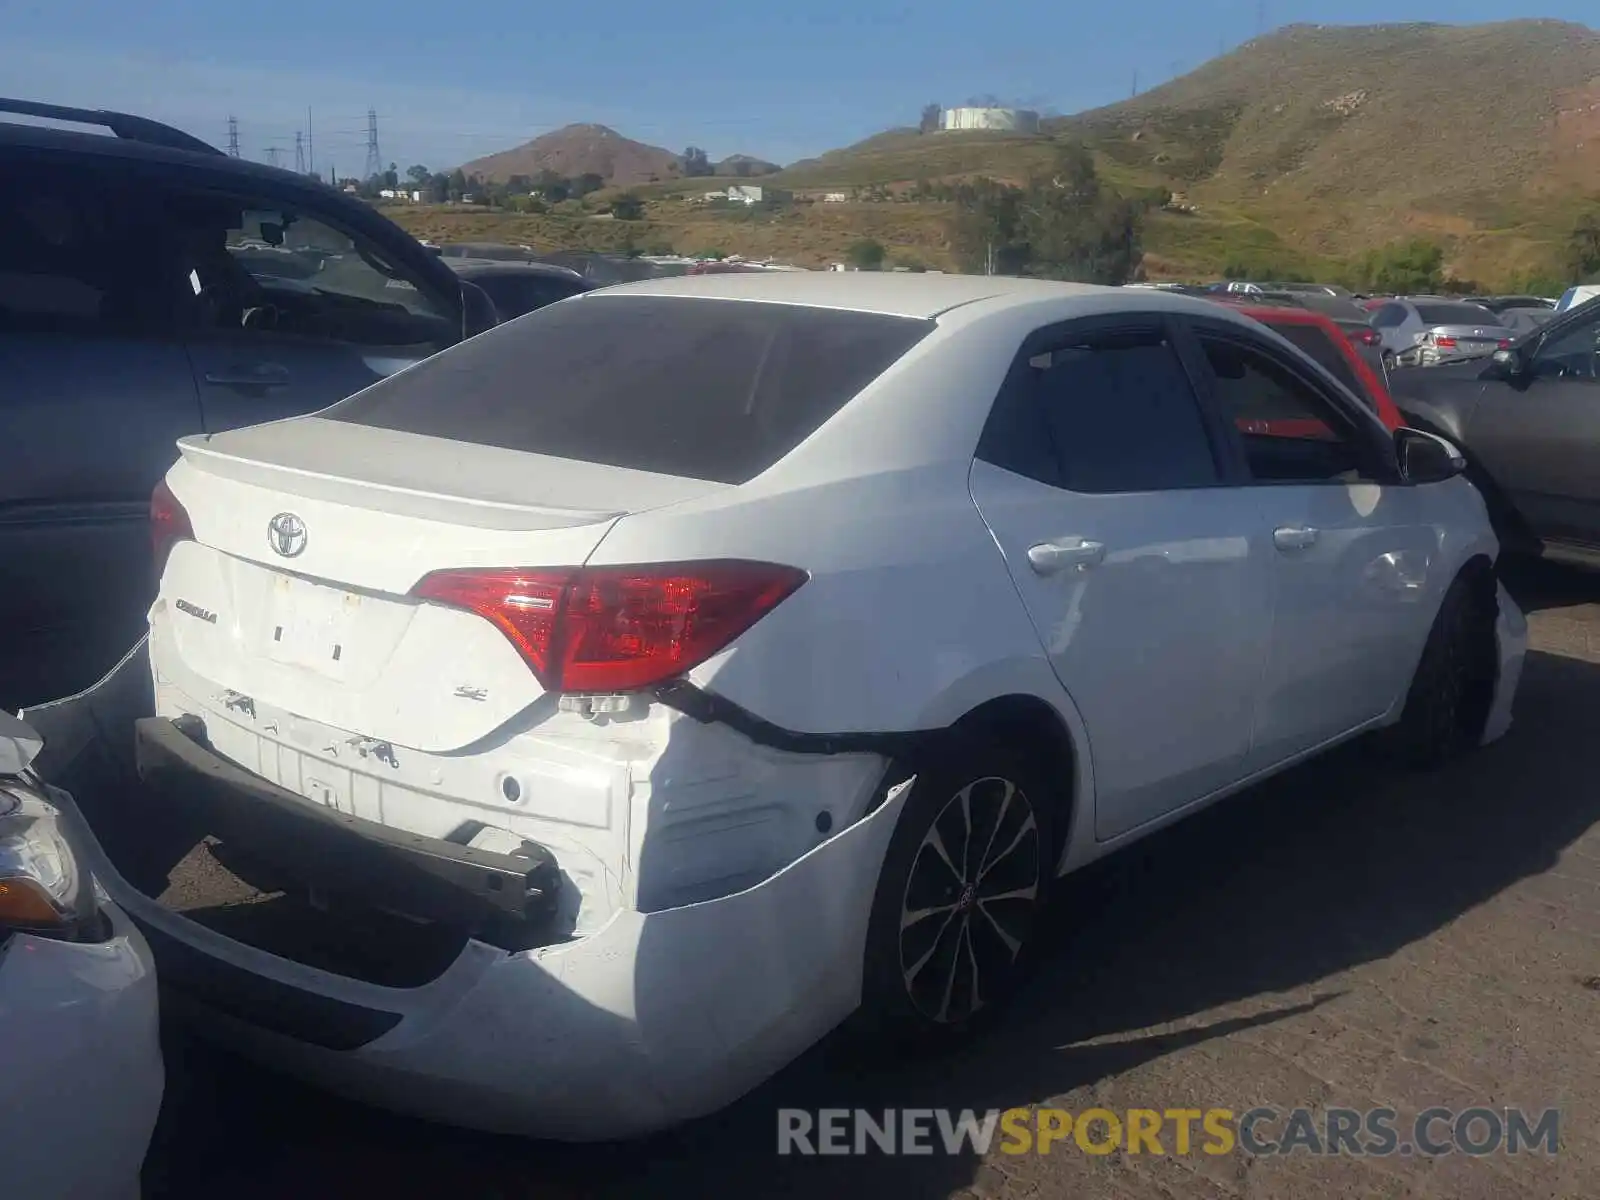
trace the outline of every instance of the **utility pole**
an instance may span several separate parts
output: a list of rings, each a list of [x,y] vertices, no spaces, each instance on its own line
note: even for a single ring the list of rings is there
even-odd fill
[[[238,123],[236,116],[231,115],[227,118],[228,132],[228,156],[236,158],[240,158]]]
[[[1130,97],[1136,97],[1138,94],[1138,70],[1135,66],[1132,73],[1132,81]]]
[[[1258,0],[1257,9],[1257,36],[1260,36],[1266,32],[1267,20],[1267,0]]]
[[[304,175],[307,171],[303,130],[296,130],[294,142],[295,156],[295,170],[297,174]]]
[[[307,157],[308,163],[307,170],[308,174],[316,175],[311,109],[308,105],[307,114],[306,135]]]
[[[365,178],[370,179],[383,173],[383,162],[378,140],[378,118],[375,109],[369,109],[367,116],[367,141]]]

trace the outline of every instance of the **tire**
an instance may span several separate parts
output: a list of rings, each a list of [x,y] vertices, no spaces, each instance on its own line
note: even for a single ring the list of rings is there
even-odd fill
[[[1454,580],[1435,618],[1407,696],[1399,723],[1384,732],[1385,750],[1402,765],[1417,769],[1438,768],[1479,744],[1492,706],[1498,671],[1498,652],[1495,629],[1499,609],[1488,573],[1465,572]]]
[[[914,765],[917,778],[887,849],[872,907],[865,952],[862,1006],[855,1025],[881,1049],[956,1040],[1001,1006],[1025,971],[1057,858],[1053,819],[1062,787],[1021,754],[989,737],[955,736]]]
[[[1392,351],[1384,350],[1381,357],[1382,364],[1386,373],[1395,371],[1397,365],[1395,356]]]

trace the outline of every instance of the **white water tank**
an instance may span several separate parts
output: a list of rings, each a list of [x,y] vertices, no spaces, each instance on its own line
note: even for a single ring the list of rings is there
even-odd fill
[[[994,107],[959,107],[944,110],[942,117],[942,128],[947,131],[968,130],[980,130],[1025,133],[1037,133],[1039,129],[1039,113],[1030,110]]]

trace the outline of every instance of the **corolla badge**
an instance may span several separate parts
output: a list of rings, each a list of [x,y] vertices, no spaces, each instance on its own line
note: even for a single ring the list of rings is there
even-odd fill
[[[278,555],[291,558],[300,555],[305,549],[307,542],[307,529],[302,519],[293,513],[283,512],[274,516],[269,522],[268,533],[269,542],[272,548]]]

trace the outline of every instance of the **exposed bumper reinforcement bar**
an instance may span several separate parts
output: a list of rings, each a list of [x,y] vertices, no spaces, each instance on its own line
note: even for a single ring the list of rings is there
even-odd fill
[[[183,806],[205,832],[238,845],[304,885],[359,898],[365,904],[447,924],[476,927],[486,920],[539,922],[553,914],[560,884],[559,866],[546,848],[529,843],[524,853],[503,854],[402,831],[311,802],[237,767],[204,744],[204,724],[197,718],[146,717],[135,722],[136,763],[140,778],[173,804]]]

